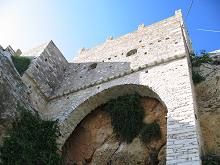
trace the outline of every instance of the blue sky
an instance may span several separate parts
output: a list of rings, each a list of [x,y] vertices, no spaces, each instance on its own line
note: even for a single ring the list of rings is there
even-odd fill
[[[58,47],[67,59],[71,61],[79,49],[83,47],[89,48],[105,41],[108,36],[112,36],[116,38],[129,32],[136,30],[139,24],[143,23],[146,25],[159,21],[173,15],[176,9],[181,9],[185,18],[190,4],[191,0],[71,0],[12,0],[0,0],[0,18],[1,22],[0,31],[0,45],[4,46],[4,47],[10,44],[15,49],[20,48],[23,52],[42,43],[53,40]],[[192,8],[186,22],[189,33],[192,40],[195,51],[198,51],[202,49],[209,51],[220,49],[220,32],[211,32],[196,30],[199,29],[204,29],[220,31],[220,0],[194,0]]]

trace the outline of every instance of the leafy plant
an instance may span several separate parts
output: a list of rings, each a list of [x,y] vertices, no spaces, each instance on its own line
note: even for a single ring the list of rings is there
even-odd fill
[[[190,54],[190,58],[192,65],[192,77],[194,84],[197,84],[205,80],[205,76],[204,78],[198,71],[195,71],[195,67],[200,67],[202,63],[212,63],[213,61],[213,60],[205,50],[201,50],[200,53],[200,55],[194,54]]]
[[[215,154],[210,154],[210,153],[202,157],[202,159],[203,165],[219,165],[220,163],[220,157],[218,156],[213,155]]]
[[[205,79],[199,72],[193,71],[192,70],[192,75],[193,83],[196,84],[197,84],[205,80]]]
[[[63,164],[61,156],[57,153],[58,149],[57,145],[56,140],[59,135],[58,125],[57,121],[45,121],[40,118],[38,114],[33,114],[29,111],[22,107],[18,105],[17,109],[20,111],[19,115],[17,116],[12,124],[12,127],[8,129],[7,134],[4,139],[3,145],[0,148],[0,153],[1,165],[59,165]]]
[[[154,122],[155,123],[145,124],[142,130],[141,131],[140,136],[142,141],[146,143],[147,142],[151,141],[153,139],[162,137],[161,136],[160,125],[158,123]]]
[[[24,75],[22,74],[27,70],[29,65],[31,62],[30,58],[20,56],[14,55],[15,56],[11,56],[12,60],[13,63],[15,67],[19,73],[20,75]]]
[[[200,55],[192,54],[191,55],[191,59],[192,65],[193,67],[197,67],[201,66],[202,63],[208,63],[213,62],[212,58],[210,58],[208,53],[207,52],[203,50]]]
[[[141,133],[141,138],[144,142],[148,141],[148,142],[154,138],[160,137],[160,128],[159,124],[155,123],[149,124],[144,124],[143,122],[144,114],[145,116],[144,110],[140,103],[140,97],[137,93],[135,94],[119,97],[116,99],[110,101],[104,106],[104,110],[108,112],[109,113],[111,117],[111,121],[113,128],[114,133],[121,139],[119,140],[125,141],[128,143],[132,142],[132,141],[135,137]]]
[[[116,134],[122,141],[130,142],[134,139],[133,138],[137,136],[142,128],[143,124],[144,112],[143,108],[140,104],[140,96],[137,94],[131,94],[133,95],[122,96],[124,97],[119,97],[107,103],[103,110],[107,111],[110,115],[111,117],[111,121],[113,128],[113,129]]]

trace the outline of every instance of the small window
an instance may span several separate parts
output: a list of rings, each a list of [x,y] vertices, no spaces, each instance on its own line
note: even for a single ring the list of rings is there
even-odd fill
[[[89,70],[95,69],[97,67],[97,63],[94,63],[90,65],[88,69]]]
[[[108,59],[109,60],[111,60],[110,56]]]
[[[129,50],[131,51],[127,52],[126,57],[133,55],[137,53],[137,49],[132,49],[134,50]]]

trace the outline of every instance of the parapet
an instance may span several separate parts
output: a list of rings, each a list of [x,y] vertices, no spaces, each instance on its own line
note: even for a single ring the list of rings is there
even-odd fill
[[[140,25],[136,31],[132,32],[118,38],[109,40],[106,42],[95,47],[89,49],[85,49],[76,56],[74,60],[75,63],[86,62],[127,62],[131,63],[131,67],[137,66],[141,64],[147,64],[164,59],[171,58],[176,55],[181,54],[185,54],[185,46],[187,38],[183,26],[183,20],[182,15],[180,10],[176,11],[174,16],[148,26]]]

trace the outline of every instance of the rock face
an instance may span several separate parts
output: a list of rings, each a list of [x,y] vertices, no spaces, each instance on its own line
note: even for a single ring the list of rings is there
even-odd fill
[[[207,79],[196,86],[195,88],[197,96],[198,112],[198,116],[200,123],[201,128],[202,140],[204,144],[203,148],[204,154],[210,153],[214,153],[220,156],[220,132],[219,128],[220,122],[220,65],[201,64],[203,65],[200,68],[202,75]]]
[[[32,110],[32,107],[30,103],[29,92],[28,88],[22,81],[20,76],[14,67],[11,61],[10,60],[10,54],[6,51],[0,48],[0,143],[2,143],[2,138],[4,135],[6,128],[8,128],[10,124],[12,119],[16,113],[16,109],[17,103],[18,103],[27,108],[31,110]]]
[[[145,145],[137,136],[132,142],[128,144],[117,139],[114,134],[112,129],[110,116],[105,112],[101,111],[102,107],[95,110],[85,118],[83,120],[77,127],[69,138],[66,142],[63,150],[63,154],[67,165],[71,165],[75,162],[78,165],[88,164],[95,165],[110,165],[108,164],[117,165],[143,165],[147,164],[152,165],[158,164],[162,165],[165,164],[165,160],[166,154],[165,155],[166,133],[166,118],[165,118],[167,111],[165,107],[157,100],[150,98],[142,98],[141,103],[145,111],[145,115],[144,122],[147,123],[157,122],[160,126],[161,130],[161,138],[153,140]]]

